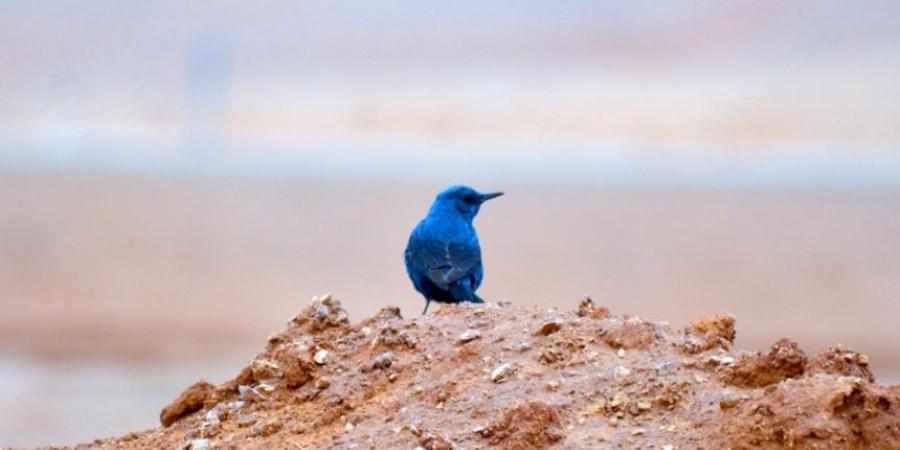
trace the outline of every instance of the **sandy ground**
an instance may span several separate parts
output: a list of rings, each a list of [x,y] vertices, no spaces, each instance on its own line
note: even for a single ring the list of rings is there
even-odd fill
[[[19,412],[0,411],[0,423],[17,424],[13,417],[48,414],[59,419],[27,427],[0,427],[0,444],[29,445],[78,441],[116,432],[103,424],[122,424],[121,432],[152,426],[156,414],[143,407],[112,409],[84,417],[59,404],[83,402],[93,391],[82,382],[96,366],[105,387],[144,404],[168,402],[199,372],[220,383],[240,368],[270,331],[278,328],[314,295],[332,291],[343,299],[356,321],[389,304],[400,306],[406,317],[419,313],[422,301],[409,287],[400,256],[410,229],[420,219],[439,186],[246,179],[1,173],[0,186],[0,350],[4,371],[0,402],[6,404],[38,377],[61,389],[54,391],[36,390]],[[790,336],[812,353],[837,343],[867,352],[880,379],[893,380],[900,371],[900,329],[895,325],[900,312],[900,192],[709,191],[687,189],[512,185],[477,187],[504,190],[509,194],[484,208],[477,221],[484,249],[486,280],[481,292],[489,300],[510,299],[518,305],[562,306],[588,293],[615,312],[626,312],[680,326],[700,315],[727,311],[740,319],[739,347],[766,350],[775,336]],[[150,380],[159,390],[141,390],[133,380]]]

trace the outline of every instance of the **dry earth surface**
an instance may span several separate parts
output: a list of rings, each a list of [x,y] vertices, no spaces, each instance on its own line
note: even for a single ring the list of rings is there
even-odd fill
[[[877,385],[866,354],[836,347],[810,357],[789,339],[777,340],[766,353],[735,350],[733,316],[702,317],[683,329],[626,315],[617,316],[586,298],[572,311],[511,306],[507,303],[437,307],[428,315],[404,319],[397,308],[386,308],[359,323],[351,324],[346,310],[332,296],[324,296],[293,318],[284,330],[270,336],[265,347],[234,379],[217,386],[199,380],[160,412],[161,427],[80,445],[76,449],[274,449],[450,449],[481,448],[520,449],[645,448],[649,449],[742,448],[900,448],[900,386]]]

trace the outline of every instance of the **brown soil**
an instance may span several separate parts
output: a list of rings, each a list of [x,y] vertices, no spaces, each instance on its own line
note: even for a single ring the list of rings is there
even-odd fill
[[[199,381],[161,412],[162,427],[113,439],[101,439],[75,448],[173,449],[184,448],[272,449],[458,449],[484,448],[513,449],[652,448],[656,449],[733,448],[900,448],[900,387],[876,385],[865,355],[835,347],[810,359],[791,340],[781,339],[765,354],[733,350],[734,319],[729,316],[702,318],[681,331],[636,317],[616,316],[586,299],[575,312],[529,309],[503,304],[440,306],[426,316],[403,319],[396,308],[387,308],[360,323],[351,325],[340,303],[327,296],[316,300],[282,331],[270,337],[267,346],[234,380],[215,387]]]

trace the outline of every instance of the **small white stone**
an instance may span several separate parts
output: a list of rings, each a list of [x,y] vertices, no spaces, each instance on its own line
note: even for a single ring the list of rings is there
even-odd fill
[[[319,365],[323,365],[326,363],[329,356],[329,352],[328,351],[324,349],[319,349],[315,354],[313,358],[314,362]]]
[[[190,447],[188,447],[192,450],[206,450],[211,448],[209,439],[195,439],[190,441]]]
[[[622,366],[617,366],[615,369],[615,375],[618,377],[626,377],[631,374],[631,370],[629,368]]]
[[[469,329],[460,334],[459,339],[462,342],[467,342],[471,341],[480,337],[479,331],[473,329]]]
[[[491,374],[491,380],[495,383],[499,383],[505,381],[513,371],[513,367],[508,363],[504,363],[497,367]]]
[[[216,425],[220,423],[219,411],[218,406],[209,410],[206,414],[204,420],[204,426],[211,426]]]
[[[238,401],[233,401],[227,404],[227,406],[233,409],[240,409],[244,406],[245,402],[244,401],[236,400]]]
[[[617,355],[620,357],[624,357],[625,355],[625,350],[621,348],[617,351]]]

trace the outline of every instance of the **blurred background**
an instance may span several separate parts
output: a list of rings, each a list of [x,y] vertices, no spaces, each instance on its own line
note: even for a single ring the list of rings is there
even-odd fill
[[[585,293],[617,313],[637,314],[680,327],[700,314],[736,314],[739,346],[758,350],[787,335],[812,352],[837,343],[869,353],[880,382],[900,382],[900,26],[900,2],[814,0],[658,1],[376,2],[5,0],[0,5],[0,406],[0,445],[28,446],[80,442],[155,426],[160,408],[200,377],[219,383],[233,376],[314,294],[335,293],[357,321],[386,305],[400,305],[405,316],[417,316],[423,303],[406,279],[401,256],[409,233],[443,185],[460,182],[508,195],[485,206],[478,219],[486,268],[483,298],[573,309]]]

